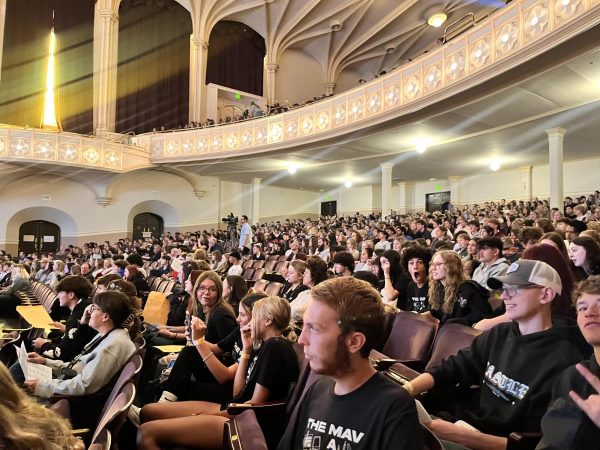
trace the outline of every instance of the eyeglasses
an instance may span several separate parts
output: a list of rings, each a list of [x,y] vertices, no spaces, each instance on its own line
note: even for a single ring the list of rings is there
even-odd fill
[[[203,292],[207,291],[210,293],[217,293],[217,288],[215,287],[208,287],[200,285],[198,289],[198,291]]]
[[[445,263],[441,262],[436,262],[438,263],[432,263],[431,265],[436,268],[442,267],[445,266]]]
[[[518,294],[519,290],[526,289],[536,288],[540,288],[544,286],[533,285],[523,286],[514,286],[504,285],[502,289],[502,290],[507,296],[512,298]]]
[[[100,307],[98,305],[94,304],[93,303],[90,307],[90,313],[91,313],[97,310],[100,311],[101,311]]]

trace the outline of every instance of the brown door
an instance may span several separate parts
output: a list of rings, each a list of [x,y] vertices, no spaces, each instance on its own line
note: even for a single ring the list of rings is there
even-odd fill
[[[151,213],[142,213],[135,216],[133,220],[133,240],[142,239],[149,237],[159,238],[163,232],[163,219],[158,215]]]
[[[23,251],[26,254],[35,253],[39,255],[41,253],[55,253],[59,250],[61,236],[60,227],[53,223],[42,220],[34,220],[22,224],[19,229],[19,251]]]

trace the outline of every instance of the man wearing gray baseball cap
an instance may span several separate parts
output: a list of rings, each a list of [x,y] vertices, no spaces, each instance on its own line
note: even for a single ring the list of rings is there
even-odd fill
[[[430,412],[449,420],[435,419],[426,425],[441,439],[447,442],[448,448],[493,449],[506,449],[508,435],[514,431],[539,432],[541,419],[550,403],[553,382],[563,370],[583,359],[578,343],[581,337],[577,326],[553,326],[551,315],[551,302],[557,294],[563,292],[559,274],[549,264],[534,260],[516,260],[504,275],[490,278],[487,285],[494,289],[501,289],[509,322],[500,324],[475,338],[470,347],[463,349],[404,386],[413,396],[431,390],[436,402],[426,404]],[[454,390],[456,386],[462,389],[479,386],[475,401],[467,401],[459,395],[453,395],[447,390]],[[457,420],[465,421],[478,431],[454,425]],[[444,396],[435,394],[436,389],[446,388]]]

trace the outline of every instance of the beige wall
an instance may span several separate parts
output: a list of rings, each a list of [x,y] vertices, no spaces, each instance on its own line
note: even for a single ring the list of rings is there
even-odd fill
[[[278,71],[276,75],[275,96],[276,100],[288,100],[291,107],[296,102],[301,104],[307,100],[311,99],[324,93],[323,82],[323,70],[319,63],[308,54],[300,50],[292,50],[285,51],[280,59]]]

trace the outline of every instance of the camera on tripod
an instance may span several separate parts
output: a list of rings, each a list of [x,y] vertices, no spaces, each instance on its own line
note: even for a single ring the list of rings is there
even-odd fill
[[[232,227],[233,228],[237,226],[238,222],[238,217],[234,216],[233,213],[230,213],[229,215],[223,218],[222,217],[222,222],[226,224],[227,224],[228,227]]]

